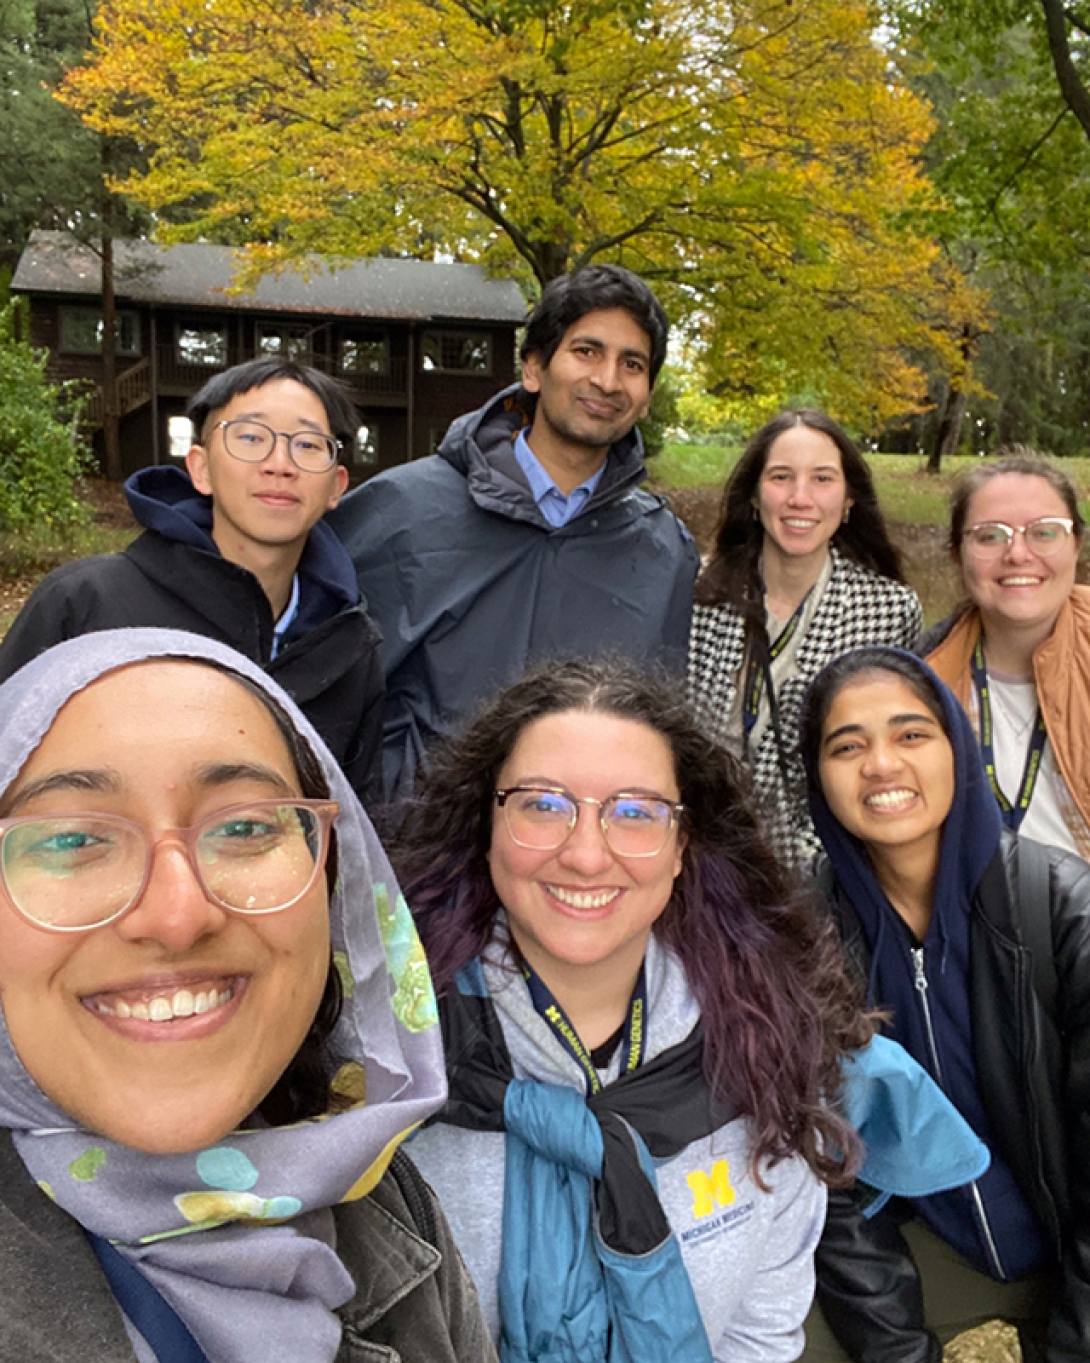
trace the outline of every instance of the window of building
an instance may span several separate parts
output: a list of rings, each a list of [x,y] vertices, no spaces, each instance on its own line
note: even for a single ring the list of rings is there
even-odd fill
[[[389,371],[389,349],[387,336],[381,332],[353,332],[343,337],[340,346],[340,368],[342,373],[353,375],[386,375]]]
[[[358,465],[372,465],[376,463],[379,455],[378,446],[378,428],[374,425],[362,424],[357,431],[353,451],[353,462]]]
[[[421,338],[421,367],[424,371],[458,373],[490,374],[492,370],[491,337],[488,333],[443,331],[424,332]]]
[[[168,419],[168,431],[169,453],[171,458],[184,459],[194,441],[193,425],[189,418],[184,416],[173,416]]]
[[[257,350],[259,355],[275,356],[298,363],[310,364],[312,349],[310,329],[304,326],[272,326],[259,326],[257,337]]]
[[[205,366],[212,368],[222,368],[227,366],[227,338],[225,329],[217,328],[179,327],[177,334],[177,350],[178,360],[183,363]]]
[[[101,311],[95,308],[63,307],[60,311],[60,348],[63,353],[99,355],[102,349],[103,327]],[[140,314],[130,311],[119,311],[116,315],[117,355],[134,358],[141,354]]]

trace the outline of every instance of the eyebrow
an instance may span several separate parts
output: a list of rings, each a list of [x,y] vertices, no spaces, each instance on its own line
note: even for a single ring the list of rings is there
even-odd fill
[[[87,769],[59,772],[32,782],[16,793],[3,807],[3,814],[11,815],[36,798],[57,791],[78,791],[116,794],[122,790],[123,783],[117,773],[108,769]]]
[[[934,716],[924,712],[907,712],[891,716],[888,720],[886,727],[892,727],[906,723],[925,723],[935,727],[939,727],[939,722]],[[839,727],[826,736],[823,742],[827,744],[849,733],[864,733],[864,726],[860,724],[847,724]]]
[[[270,417],[265,411],[256,410],[240,413],[229,420],[253,420],[268,424]],[[306,427],[324,433],[321,424],[305,417],[294,418],[301,427]]]
[[[276,793],[295,797],[297,792],[281,773],[272,768],[259,764],[240,762],[236,763],[212,763],[198,768],[195,774],[195,784],[205,789],[213,789],[242,781],[251,781],[271,787]]]
[[[579,799],[561,782],[549,777],[530,775],[518,779],[506,788],[509,789],[527,786],[557,791]],[[651,788],[638,785],[624,785],[604,798],[611,798],[616,794],[641,796],[676,803],[675,799]]]
[[[767,463],[763,473],[782,470],[792,472],[796,472],[795,466],[787,463]],[[842,470],[838,464],[826,464],[811,467],[807,472],[830,472],[841,474]]]

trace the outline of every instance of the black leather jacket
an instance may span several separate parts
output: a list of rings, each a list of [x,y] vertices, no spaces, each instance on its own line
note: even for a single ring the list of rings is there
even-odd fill
[[[1049,1332],[1048,1363],[1085,1363],[1090,1357],[1090,866],[1075,856],[1024,841],[1018,854],[1015,835],[1006,834],[975,895],[971,911],[970,985],[974,1051],[982,1098],[999,1146],[1062,1269]],[[943,1353],[937,1340],[925,1329],[920,1281],[892,1207],[865,1221],[852,1189],[831,1194],[826,1228],[817,1253],[818,1299],[831,1329],[850,1356],[859,1363],[938,1363]],[[863,972],[868,971],[870,951],[855,910],[825,864],[817,875],[850,953]],[[1055,998],[1049,998],[1027,944],[1035,938],[1026,916],[1048,912],[1055,967]],[[1020,874],[1029,892],[1020,894]]]

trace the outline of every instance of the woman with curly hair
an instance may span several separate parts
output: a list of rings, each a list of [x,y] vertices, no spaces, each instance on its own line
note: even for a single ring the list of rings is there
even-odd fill
[[[843,429],[822,412],[802,409],[782,412],[754,435],[727,482],[713,555],[697,580],[690,648],[689,690],[706,731],[750,764],[772,844],[789,862],[804,863],[819,849],[809,817],[797,739],[799,709],[808,684],[827,662],[848,650],[871,643],[912,647],[923,623],[919,599],[903,578],[899,553],[890,540],[867,464]]]
[[[498,696],[461,738],[437,752],[395,854],[439,990],[450,1085],[449,1106],[412,1144],[413,1156],[442,1199],[505,1359],[685,1360],[790,1360],[797,1356],[813,1287],[811,1257],[824,1220],[825,1186],[851,1174],[859,1146],[845,1120],[824,1101],[839,1093],[841,1058],[871,1036],[830,929],[793,892],[740,792],[737,762],[705,738],[682,699],[627,663],[578,661],[547,664]]]

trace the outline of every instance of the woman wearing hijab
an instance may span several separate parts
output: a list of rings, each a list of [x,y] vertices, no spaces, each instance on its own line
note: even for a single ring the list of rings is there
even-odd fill
[[[414,1138],[410,1151],[444,1203],[505,1360],[631,1363],[783,1363],[798,1356],[813,1285],[812,1252],[824,1220],[825,1184],[843,1179],[859,1148],[842,1116],[823,1102],[840,1088],[840,1059],[871,1036],[872,1022],[858,1011],[833,932],[790,887],[739,791],[737,763],[706,740],[683,701],[630,664],[551,662],[497,696],[460,739],[433,754],[427,782],[404,828],[398,857],[440,994],[451,1094],[439,1121]]]
[[[918,596],[904,581],[899,552],[889,538],[868,466],[844,430],[823,412],[805,409],[783,412],[755,433],[727,482],[714,551],[696,584],[689,667],[690,694],[708,734],[749,763],[774,848],[790,862],[808,862],[817,850],[797,747],[798,711],[808,683],[827,662],[848,649],[875,642],[911,648],[923,624]]]
[[[938,1360],[943,1341],[994,1316],[1016,1323],[1026,1360],[1090,1357],[1090,1184],[1084,1152],[1090,1131],[1090,871],[1080,859],[1003,831],[970,723],[948,688],[922,662],[899,650],[869,647],[844,656],[817,676],[802,715],[802,748],[810,785],[811,813],[828,857],[817,876],[847,946],[868,984],[868,1002],[889,1011],[888,1032],[930,1073],[992,1153],[989,1169],[969,1184],[937,1195],[894,1202],[867,1220],[863,1188],[834,1194],[818,1255],[818,1300],[832,1336],[815,1313],[808,1324],[807,1360]]]
[[[174,631],[130,630],[87,635],[46,652],[0,688],[0,1358],[6,1363],[202,1363],[350,1363],[370,1357],[475,1361],[494,1358],[470,1285],[434,1200],[398,1145],[444,1098],[439,1027],[420,945],[388,864],[348,784],[306,720],[264,672],[220,644]]]

